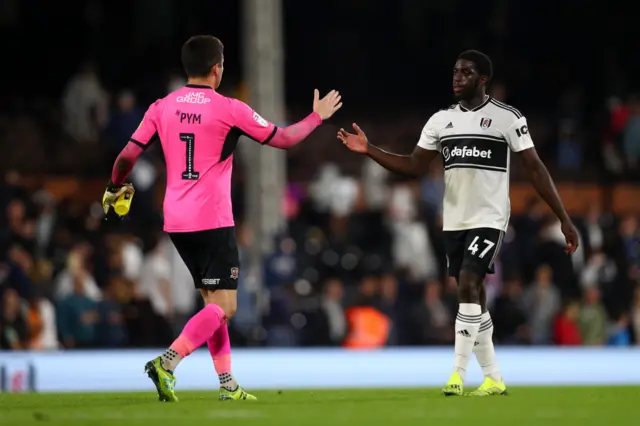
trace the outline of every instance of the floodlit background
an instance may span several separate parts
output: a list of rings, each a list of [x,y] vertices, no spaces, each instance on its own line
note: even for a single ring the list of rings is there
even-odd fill
[[[581,232],[582,247],[571,259],[563,254],[559,225],[531,190],[517,161],[512,162],[512,218],[495,274],[486,278],[498,345],[632,345],[640,341],[640,308],[638,224],[640,209],[640,119],[638,33],[634,15],[614,1],[592,7],[564,2],[425,0],[368,1],[362,0],[284,1],[90,0],[76,5],[30,0],[4,0],[0,7],[3,79],[0,109],[0,221],[0,349],[36,351],[83,348],[163,347],[170,343],[199,304],[190,276],[160,227],[165,174],[160,146],[147,152],[132,174],[137,191],[129,221],[103,222],[99,202],[116,156],[140,121],[148,104],[186,83],[179,64],[179,48],[189,36],[203,33],[218,36],[225,45],[225,73],[221,93],[245,100],[268,119],[284,125],[310,113],[313,89],[342,91],[345,107],[303,143],[286,153],[242,140],[235,157],[234,200],[242,259],[238,313],[231,323],[234,346],[339,346],[357,327],[349,321],[351,311],[371,307],[382,313],[367,329],[383,333],[382,320],[391,322],[386,345],[452,345],[456,284],[446,279],[441,227],[442,167],[437,161],[423,180],[408,180],[388,173],[374,163],[347,151],[335,138],[336,129],[357,121],[375,144],[399,152],[410,152],[430,114],[451,104],[451,69],[459,52],[473,47],[490,55],[495,63],[491,95],[516,107],[528,118],[533,138]]]

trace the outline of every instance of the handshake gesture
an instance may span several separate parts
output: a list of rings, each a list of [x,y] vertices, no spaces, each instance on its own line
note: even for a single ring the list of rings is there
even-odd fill
[[[342,107],[341,97],[339,92],[335,90],[331,90],[326,96],[320,99],[319,94],[319,89],[314,89],[313,111],[315,112],[320,116],[323,121],[329,118],[337,111]]]
[[[338,131],[337,138],[349,149],[354,152],[364,154],[368,153],[368,140],[366,135],[355,122],[352,124],[355,134],[348,132],[342,128]]]

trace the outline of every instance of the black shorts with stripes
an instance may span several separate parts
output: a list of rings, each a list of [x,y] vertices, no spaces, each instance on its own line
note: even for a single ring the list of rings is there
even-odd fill
[[[477,228],[468,230],[452,231],[444,231],[447,260],[448,275],[453,277],[458,278],[461,270],[468,270],[484,277],[487,273],[492,274],[494,271],[494,262],[499,252],[504,235],[504,231],[492,228]]]

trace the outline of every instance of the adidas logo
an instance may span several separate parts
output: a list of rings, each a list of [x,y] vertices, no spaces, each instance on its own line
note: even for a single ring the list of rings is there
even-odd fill
[[[464,337],[468,337],[472,336],[470,334],[467,330],[461,330],[456,333]]]
[[[476,341],[475,343],[474,341],[474,347],[478,346],[479,344],[480,343]]]
[[[447,129],[453,128],[453,124],[451,122],[444,128]]]

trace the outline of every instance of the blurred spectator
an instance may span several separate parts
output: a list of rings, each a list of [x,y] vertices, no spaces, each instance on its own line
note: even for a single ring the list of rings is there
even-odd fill
[[[511,250],[510,253],[517,252],[518,257],[512,260],[515,262],[519,262],[522,268],[521,272],[523,279],[528,281],[533,279],[533,272],[535,269],[535,265],[539,263],[538,245],[530,242],[537,240],[544,223],[546,217],[546,213],[544,203],[537,197],[532,197],[527,200],[525,208],[525,214],[515,218],[512,221],[512,225],[507,231],[505,238],[510,245],[515,246],[515,250]]]
[[[163,241],[158,233],[154,233],[147,243],[149,252],[145,255],[140,274],[140,291],[141,295],[149,300],[155,312],[169,321],[173,318],[174,313],[171,274],[171,267],[169,253],[166,252],[169,247]]]
[[[72,284],[72,292],[69,294],[65,293],[60,295],[57,312],[59,332],[62,340],[63,345],[67,348],[89,348],[93,347],[97,344],[98,334],[97,328],[99,317],[97,309],[98,305],[97,301],[87,295],[85,276],[86,272],[82,269],[78,269],[75,274],[70,277]]]
[[[608,101],[609,125],[602,149],[603,158],[605,167],[612,173],[619,174],[623,172],[624,168],[624,163],[620,155],[622,151],[624,131],[628,123],[630,111],[629,106],[617,97],[610,97]]]
[[[438,276],[438,265],[428,231],[424,223],[418,220],[417,210],[418,208],[413,189],[407,185],[400,185],[393,188],[389,210],[389,217],[392,223],[393,235],[393,260],[396,267],[407,269],[413,281],[422,281]]]
[[[609,288],[613,291],[612,286],[618,272],[615,262],[611,259],[602,251],[598,250],[593,252],[581,274],[581,286],[584,288],[588,288],[593,286],[597,286],[604,290]]]
[[[107,108],[107,96],[99,80],[95,64],[91,62],[85,62],[79,72],[70,79],[64,91],[63,99],[65,119],[65,130],[77,141],[83,143],[89,142],[93,143],[98,141],[100,131],[106,124],[108,115]]]
[[[28,342],[29,338],[26,318],[24,317],[19,296],[17,292],[12,289],[4,290],[2,301],[2,319],[0,322],[0,349],[17,350],[28,349]]]
[[[154,157],[150,154],[144,153],[136,163],[130,175],[130,179],[136,190],[136,208],[131,210],[128,217],[135,225],[140,226],[144,224],[154,224],[158,222],[155,205],[158,180],[159,176],[156,163],[154,165]]]
[[[505,281],[502,294],[496,298],[491,313],[493,322],[495,327],[494,336],[496,341],[502,344],[522,344],[527,342],[529,338],[529,334],[527,326],[527,319],[522,304],[522,285],[520,281],[515,279]]]
[[[390,175],[390,172],[371,159],[367,158],[364,163],[362,171],[363,188],[365,200],[367,205],[371,210],[378,211],[383,210],[387,203],[389,192],[387,181]]]
[[[640,164],[639,165],[640,153],[640,98],[634,95],[629,104],[629,118],[624,130],[624,136],[623,140],[624,154],[628,166],[632,169],[636,170]]]
[[[630,324],[633,331],[633,339],[636,345],[640,345],[640,287],[637,287],[635,291],[630,311]]]
[[[55,307],[48,299],[32,294],[27,303],[24,310],[28,325],[29,335],[28,347],[32,350],[49,350],[58,349],[59,345],[57,337],[57,328]]]
[[[630,320],[629,315],[625,312],[619,312],[614,322],[611,326],[608,332],[608,337],[607,344],[611,346],[627,346],[631,345],[632,340],[630,330]]]
[[[325,282],[320,299],[319,308],[316,312],[308,315],[309,322],[307,342],[306,345],[321,346],[339,346],[343,341],[347,332],[347,322],[344,307],[344,285],[339,279],[333,278]]]
[[[598,346],[603,345],[606,341],[606,335],[607,317],[605,309],[600,299],[600,291],[595,287],[591,287],[585,290],[583,303],[580,312],[580,332],[584,344],[590,346]]]
[[[570,302],[566,303],[561,313],[557,318],[554,325],[554,340],[557,345],[566,346],[577,346],[582,344],[582,338],[580,332],[579,320],[580,312],[580,303],[571,300]]]
[[[151,347],[164,346],[171,343],[173,331],[168,321],[163,317],[155,312],[150,302],[144,295],[136,283],[121,276],[115,276],[110,285],[121,307],[129,343],[134,347]]]
[[[66,268],[56,277],[55,291],[55,295],[58,300],[62,300],[72,294],[80,295],[87,298],[96,301],[101,299],[101,290],[99,289],[95,280],[88,270],[86,264],[91,248],[87,243],[80,243],[73,247],[67,257]],[[82,286],[80,293],[78,293],[77,286]]]
[[[109,122],[106,129],[109,141],[109,152],[114,159],[120,151],[126,144],[133,133],[141,123],[144,113],[137,107],[135,95],[129,90],[125,90],[119,93],[116,104],[109,117]]]
[[[40,258],[50,255],[49,250],[50,249],[55,227],[58,221],[58,215],[57,208],[54,198],[46,191],[42,190],[34,195],[34,200],[39,208],[39,213],[36,222],[35,238],[36,240],[36,256]]]
[[[583,144],[572,123],[568,122],[563,122],[560,127],[558,141],[558,151],[557,155],[558,161],[558,167],[563,170],[572,171],[578,170],[582,167],[583,161]]]
[[[343,346],[350,349],[373,349],[383,347],[389,339],[390,323],[388,317],[373,307],[361,305],[352,307],[347,310],[347,315],[349,326],[349,330]]]
[[[31,292],[31,280],[29,279],[29,275],[32,271],[34,266],[32,256],[20,245],[14,244],[9,247],[8,253],[8,257],[6,265],[7,279],[7,283],[9,287],[15,289],[21,298],[28,298]]]
[[[295,255],[296,253],[296,242],[290,237],[281,238],[272,254],[270,254],[266,260],[265,277],[265,286],[272,287],[294,282],[297,278],[297,268]]]
[[[127,332],[122,311],[121,301],[126,298],[126,284],[122,279],[114,278],[109,283],[105,291],[103,300],[99,302],[97,309],[99,318],[98,321],[98,341],[101,346],[110,348],[126,346],[127,340]]]
[[[638,218],[633,215],[628,215],[623,217],[620,223],[620,231],[619,233],[623,251],[624,258],[629,265],[637,265],[640,258],[640,249],[638,237]]]
[[[144,257],[140,240],[130,235],[124,235],[118,239],[118,244],[121,255],[122,265],[121,263],[122,270],[120,271],[124,277],[135,282],[140,278]]]
[[[335,164],[329,163],[322,166],[316,179],[309,187],[309,192],[314,203],[318,211],[325,212],[330,209],[334,198],[334,188],[338,183],[340,179],[340,172],[338,167]]]
[[[438,162],[433,162],[430,168],[428,175],[421,180],[421,198],[428,211],[433,215],[440,215],[442,211],[442,207],[445,187],[442,163]]]
[[[416,336],[412,338],[411,342],[420,345],[437,345],[448,344],[452,342],[454,338],[453,325],[455,315],[443,301],[441,295],[442,291],[442,287],[440,283],[436,281],[429,281],[424,287],[423,299],[421,303],[415,306],[412,313],[413,324],[415,324],[415,332]]]
[[[561,302],[560,295],[552,280],[553,276],[553,272],[549,266],[545,264],[537,268],[535,281],[525,290],[523,297],[523,304],[529,321],[531,332],[531,343],[535,345],[548,345],[552,343],[553,339],[552,334],[553,322],[556,317],[561,306]]]
[[[592,252],[604,249],[605,241],[605,233],[611,224],[606,215],[602,211],[602,206],[598,203],[590,203],[586,207],[586,213],[583,219],[577,223],[580,228],[581,238],[585,247],[585,252],[589,258]]]
[[[398,282],[395,276],[391,274],[385,274],[380,277],[380,300],[378,304],[380,311],[386,315],[389,319],[390,323],[389,337],[387,343],[388,346],[398,345],[399,322],[401,315],[398,297]]]
[[[565,251],[565,238],[561,231],[561,223],[554,217],[545,221],[542,226],[539,233],[540,244],[537,248],[537,252],[536,256],[539,263],[547,264],[552,268],[555,281],[562,284],[560,290],[563,297],[567,298],[576,297],[581,293],[577,282],[576,271],[580,270],[584,262],[584,250],[581,245],[572,256],[566,256]]]

